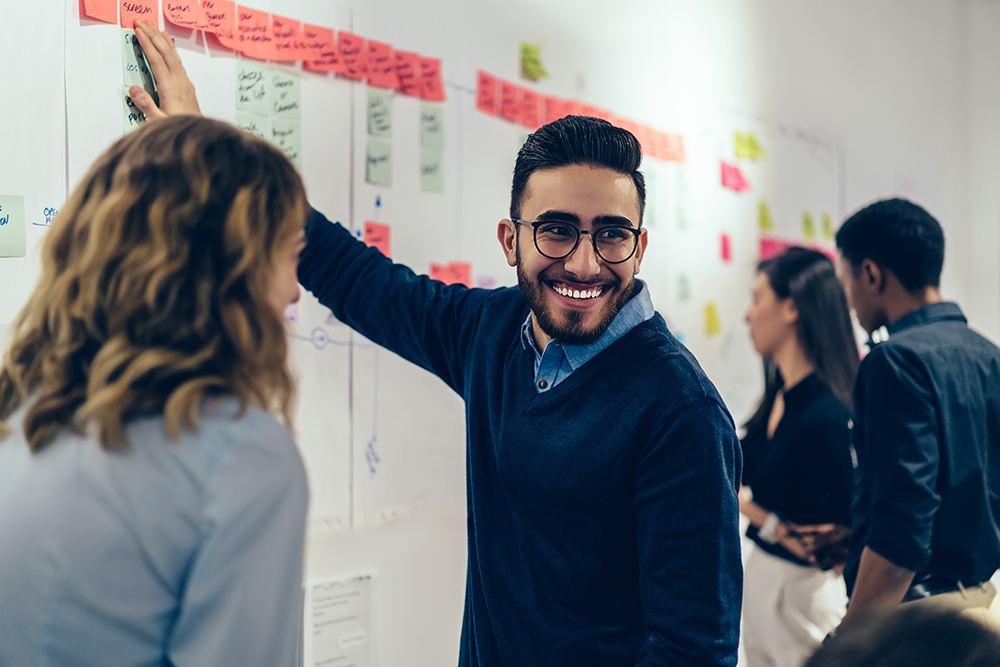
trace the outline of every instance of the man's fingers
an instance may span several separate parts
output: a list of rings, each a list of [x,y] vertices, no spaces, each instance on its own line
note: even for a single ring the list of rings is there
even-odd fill
[[[129,88],[128,94],[134,104],[148,119],[165,118],[166,114],[159,109],[150,95],[140,86],[134,85]]]

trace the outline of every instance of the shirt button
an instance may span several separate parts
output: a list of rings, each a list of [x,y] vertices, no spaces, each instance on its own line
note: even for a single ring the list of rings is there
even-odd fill
[[[544,379],[540,379],[537,383],[538,388],[544,390],[548,385],[547,381]]]

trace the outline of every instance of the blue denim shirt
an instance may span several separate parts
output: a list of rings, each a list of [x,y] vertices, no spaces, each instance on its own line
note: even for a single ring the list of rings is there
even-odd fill
[[[522,327],[521,342],[525,349],[531,348],[535,354],[535,385],[537,393],[542,393],[551,389],[567,378],[576,370],[636,326],[652,318],[655,312],[649,293],[649,289],[643,281],[637,280],[638,291],[619,312],[609,327],[596,342],[585,345],[569,345],[553,340],[546,347],[543,353],[538,350],[532,332],[532,316],[530,312]]]

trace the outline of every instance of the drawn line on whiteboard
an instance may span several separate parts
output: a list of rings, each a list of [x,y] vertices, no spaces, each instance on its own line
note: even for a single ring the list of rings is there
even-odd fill
[[[356,343],[349,341],[340,341],[331,338],[329,334],[324,328],[318,326],[313,329],[311,336],[304,336],[292,333],[288,334],[290,338],[311,343],[317,350],[322,351],[329,345],[361,349],[373,349],[377,347],[373,344],[363,343]]]
[[[445,87],[453,89],[470,95],[474,95],[475,93],[474,89],[455,83],[449,81],[445,81]]]
[[[372,426],[372,436],[366,445],[364,450],[364,454],[371,477],[373,480],[378,470],[378,464],[381,463],[381,459],[375,447],[378,440],[378,432],[379,376],[379,353],[376,349],[373,355],[373,403]]]

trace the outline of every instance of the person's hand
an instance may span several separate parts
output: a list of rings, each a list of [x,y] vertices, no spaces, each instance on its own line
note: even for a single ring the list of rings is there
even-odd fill
[[[136,107],[150,119],[161,118],[177,115],[202,115],[197,100],[194,86],[186,74],[175,45],[167,32],[158,32],[152,23],[137,19],[135,23],[135,34],[145,54],[156,83],[159,100],[159,106],[142,86],[134,85],[130,87],[128,93]]]
[[[808,561],[825,569],[842,567],[846,562],[851,533],[851,529],[845,526],[833,524],[821,524],[804,526],[790,525],[791,529],[798,534],[805,549]]]
[[[803,560],[808,560],[807,552],[802,540],[792,525],[786,522],[782,522],[778,524],[775,532],[778,543],[795,556]]]

